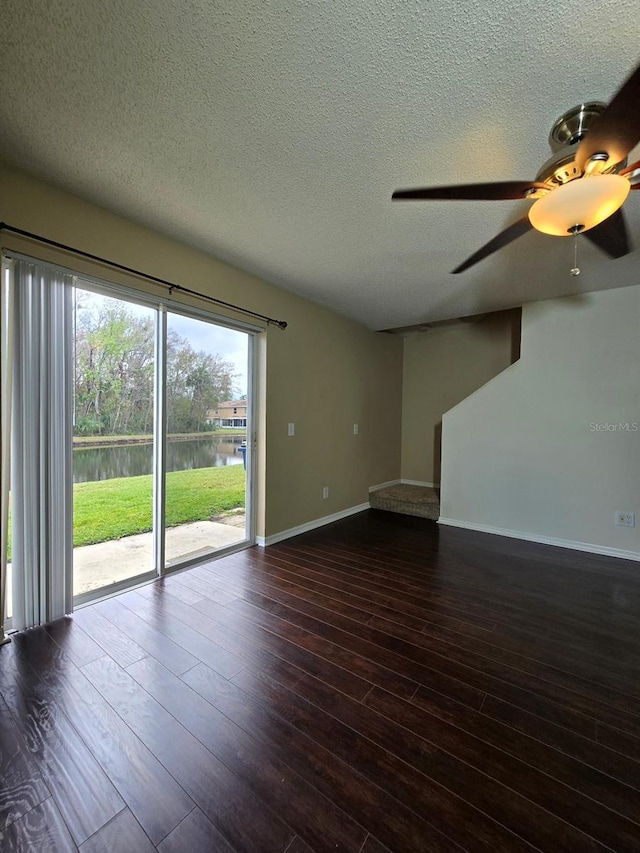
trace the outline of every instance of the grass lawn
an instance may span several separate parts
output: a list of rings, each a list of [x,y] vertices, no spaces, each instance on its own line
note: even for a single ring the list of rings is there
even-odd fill
[[[74,484],[74,546],[92,544],[152,530],[152,475],[140,476]],[[193,521],[206,520],[225,511],[244,506],[245,496],[245,473],[242,465],[169,472],[166,478],[166,526],[172,526]]]
[[[74,510],[74,546],[88,545],[152,530],[152,475],[138,476],[75,484],[73,488]],[[242,464],[229,466],[189,470],[168,473],[166,479],[166,526],[208,519],[223,512],[245,506],[245,474]],[[9,561],[11,558],[11,542],[9,537]]]

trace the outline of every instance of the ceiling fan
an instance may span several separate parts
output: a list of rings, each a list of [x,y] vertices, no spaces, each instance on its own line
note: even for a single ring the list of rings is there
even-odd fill
[[[512,181],[399,190],[393,193],[392,200],[497,200],[526,199],[534,202],[527,215],[513,223],[452,271],[460,273],[507,245],[533,228],[557,236],[569,236],[583,233],[599,248],[613,258],[621,257],[632,251],[621,207],[631,189],[640,189],[640,161],[627,166],[626,157],[640,140],[640,66],[637,67],[608,105],[600,102],[584,103],[563,114],[553,125],[549,138],[553,156],[541,167],[534,181]]]

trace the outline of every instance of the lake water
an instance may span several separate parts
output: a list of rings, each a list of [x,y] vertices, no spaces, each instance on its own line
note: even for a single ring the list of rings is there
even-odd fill
[[[73,480],[77,483],[148,474],[152,474],[153,444],[142,444],[89,448],[73,448]],[[242,464],[243,458],[238,449],[244,439],[243,435],[210,437],[195,440],[181,441],[169,441],[167,445],[167,471],[174,471]]]

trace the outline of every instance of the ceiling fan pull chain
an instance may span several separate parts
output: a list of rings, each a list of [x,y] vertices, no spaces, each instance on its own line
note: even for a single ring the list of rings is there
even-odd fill
[[[571,276],[576,276],[580,275],[580,270],[577,264],[578,238],[579,232],[577,228],[574,231],[574,263],[573,267],[570,271]]]

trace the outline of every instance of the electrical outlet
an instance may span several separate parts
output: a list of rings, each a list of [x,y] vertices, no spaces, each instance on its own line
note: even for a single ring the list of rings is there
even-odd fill
[[[617,511],[615,514],[615,525],[618,526],[631,527],[635,527],[635,513],[631,512],[627,512]]]
[[[359,433],[359,425],[356,423],[354,423],[353,428],[353,433],[354,435],[358,435]]]
[[[323,499],[327,499],[329,496],[329,488],[328,486],[324,486],[322,490],[322,495]]]
[[[288,436],[294,436],[295,434],[295,424],[293,423],[288,423]]]

